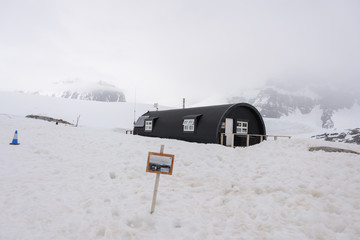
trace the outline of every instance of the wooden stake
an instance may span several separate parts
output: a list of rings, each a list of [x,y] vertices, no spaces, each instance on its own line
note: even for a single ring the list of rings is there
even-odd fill
[[[159,183],[160,175],[159,173],[156,173],[156,177],[154,189],[152,202],[151,211],[150,213],[152,214],[154,212],[155,208],[156,200],[157,196],[158,188]],[[160,152],[160,153],[164,153],[164,145],[161,145]]]
[[[160,152],[162,155],[164,152],[164,145],[161,145]]]
[[[75,127],[78,127],[79,120],[80,118],[80,114],[77,118],[77,121]]]

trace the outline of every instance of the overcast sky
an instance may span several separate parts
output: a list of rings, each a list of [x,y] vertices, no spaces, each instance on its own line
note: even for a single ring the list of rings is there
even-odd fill
[[[92,82],[101,80],[115,85],[124,90],[129,101],[133,101],[136,89],[138,101],[151,103],[156,102],[165,105],[181,104],[182,98],[186,97],[191,102],[217,95],[235,95],[242,90],[263,85],[268,81],[283,81],[302,85],[317,83],[352,89],[360,88],[360,1],[356,0],[321,1],[313,0],[274,0],[270,1],[244,0],[199,1],[195,0],[183,1],[143,1],[101,0],[97,1],[59,0],[0,0],[0,90],[51,90],[54,82],[78,79]]]

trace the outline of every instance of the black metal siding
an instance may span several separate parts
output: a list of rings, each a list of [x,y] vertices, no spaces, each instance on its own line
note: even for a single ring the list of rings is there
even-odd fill
[[[157,117],[157,119],[153,121],[153,128],[151,132],[145,132],[143,127],[134,127],[134,134],[138,135],[154,137],[167,138],[182,140],[191,142],[208,143],[220,143],[220,132],[224,130],[221,127],[221,123],[227,118],[234,118],[234,131],[236,131],[236,123],[237,119],[249,120],[249,133],[258,134],[266,134],[264,124],[261,115],[253,106],[245,103],[240,103],[238,104],[233,104],[205,107],[181,109],[161,111],[154,111],[143,114],[142,116]],[[183,132],[183,123],[184,117],[190,115],[202,115],[195,119],[195,132]]]

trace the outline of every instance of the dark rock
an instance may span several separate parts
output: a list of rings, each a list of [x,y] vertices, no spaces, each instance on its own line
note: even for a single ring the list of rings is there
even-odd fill
[[[314,136],[311,137],[317,139],[322,139],[326,141],[338,142],[351,143],[360,144],[360,128],[356,128],[354,129],[350,129],[345,132],[339,133],[326,133]]]
[[[360,152],[359,154],[358,152],[346,149],[338,148],[323,146],[320,146],[316,147],[311,147],[310,146],[309,151],[317,151],[334,152],[338,152],[349,153],[358,154],[359,156]]]
[[[45,116],[37,115],[27,115],[26,118],[30,118],[43,120],[51,122],[55,122],[57,126],[58,124],[59,123],[70,125],[74,125],[70,123],[61,119],[57,119]]]

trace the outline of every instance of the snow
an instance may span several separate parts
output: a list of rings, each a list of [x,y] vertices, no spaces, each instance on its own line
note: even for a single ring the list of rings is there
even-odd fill
[[[279,119],[269,118],[264,118],[265,125],[267,130],[267,134],[272,135],[289,135],[293,137],[298,138],[310,137],[315,135],[323,133],[328,130],[322,128],[321,116],[322,112],[320,108],[317,106],[308,114],[302,114],[298,109],[293,113],[288,116],[284,116]]]
[[[360,110],[360,105],[358,104],[354,104],[353,108],[347,109],[336,110],[332,118],[335,124],[335,128],[334,131],[342,131],[345,129],[359,128]],[[358,119],[358,121],[354,121],[354,119]]]
[[[125,134],[122,129],[127,120],[132,121],[133,112],[123,110],[132,107],[119,103],[108,108],[97,103],[64,99],[32,97],[17,96],[13,98],[8,107],[1,100],[0,111],[0,213],[0,239],[12,240],[21,239],[164,239],[360,239],[360,155],[346,153],[308,152],[308,146],[331,146],[345,148],[360,152],[360,147],[354,144],[334,143],[300,137],[266,142],[246,148],[230,148],[214,144],[200,144],[166,139],[150,138]],[[104,107],[103,113],[118,108],[121,116],[117,125],[95,115],[83,115],[83,125],[76,127],[25,118],[26,114],[46,113],[58,117],[64,114],[75,117],[81,107],[96,111]],[[150,214],[152,196],[156,174],[146,172],[146,167],[148,152],[158,152],[164,143],[166,153],[175,155],[173,175],[161,175],[155,212]],[[276,128],[285,130],[286,126],[300,126],[282,119],[280,123],[272,122],[268,128],[268,132],[276,132]],[[16,129],[20,145],[9,145]],[[296,131],[310,130],[305,125]],[[0,95],[3,101],[5,95]],[[117,115],[113,113],[104,116]]]

